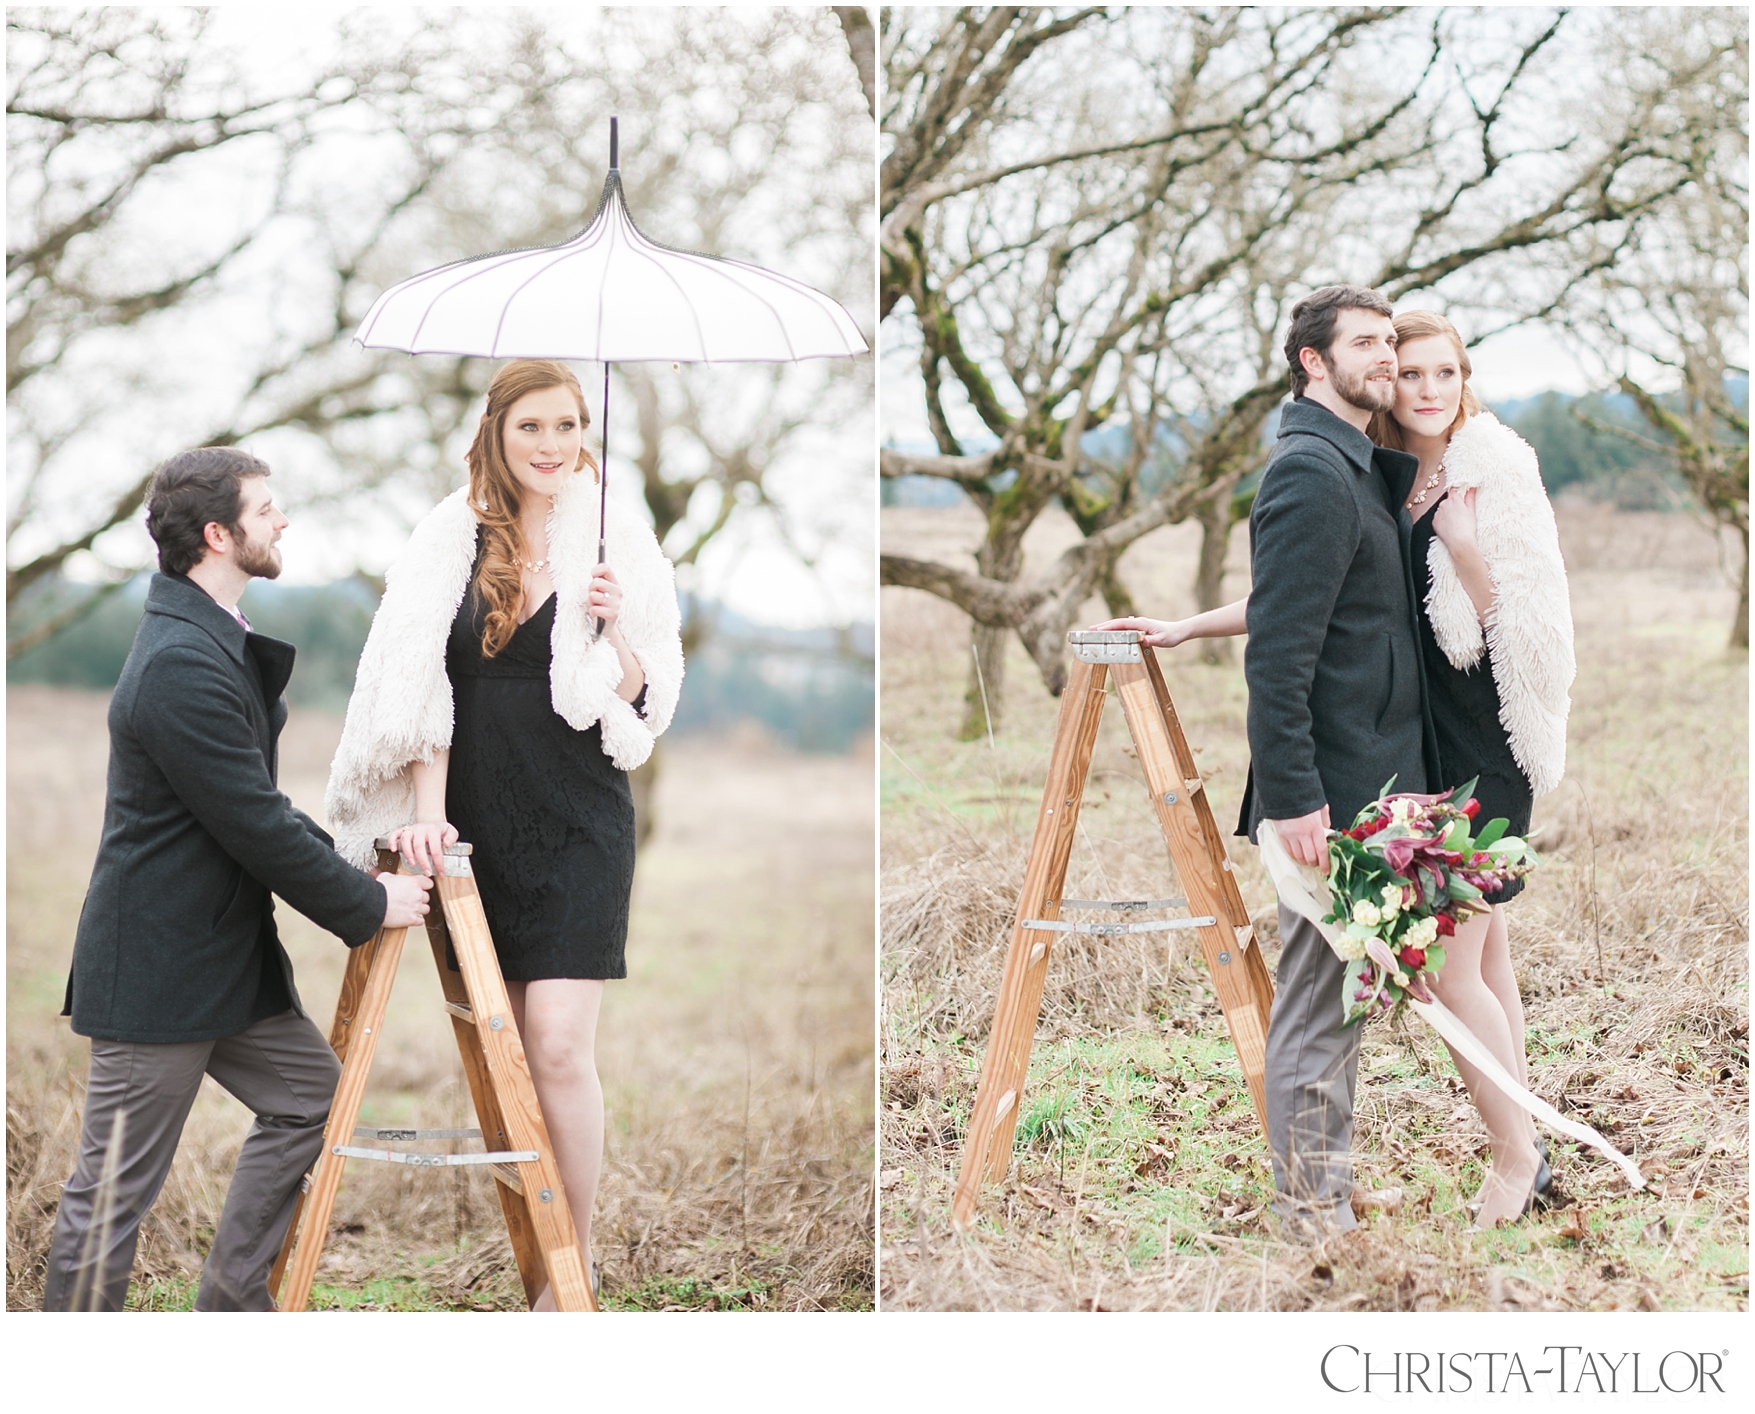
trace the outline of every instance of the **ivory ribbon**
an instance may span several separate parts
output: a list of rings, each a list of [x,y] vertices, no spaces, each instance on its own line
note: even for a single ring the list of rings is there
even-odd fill
[[[1635,1191],[1647,1185],[1637,1166],[1591,1126],[1566,1118],[1515,1080],[1457,1017],[1439,1002],[1426,1003],[1409,996],[1409,1006],[1455,1050],[1471,1062],[1509,1098],[1552,1129],[1592,1147],[1618,1165]],[[1258,831],[1262,861],[1276,889],[1281,904],[1311,922],[1340,956],[1339,941],[1345,934],[1338,925],[1322,921],[1333,906],[1325,872],[1294,860],[1278,837],[1273,822],[1263,820]]]

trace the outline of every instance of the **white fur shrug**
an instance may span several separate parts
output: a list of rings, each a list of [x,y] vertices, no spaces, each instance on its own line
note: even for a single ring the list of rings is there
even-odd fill
[[[1576,672],[1568,587],[1554,516],[1542,484],[1533,448],[1484,410],[1470,417],[1451,438],[1444,460],[1446,487],[1455,494],[1476,487],[1477,542],[1497,595],[1484,627],[1443,543],[1434,539],[1429,554],[1430,586],[1426,602],[1436,639],[1452,664],[1463,671],[1475,666],[1487,648],[1511,750],[1538,797],[1557,787],[1564,773],[1569,690]]]
[[[462,487],[422,519],[386,579],[386,590],[365,643],[327,789],[325,807],[338,852],[361,869],[375,860],[373,841],[414,820],[413,761],[426,762],[451,743],[454,700],[444,661],[449,630],[468,586],[475,555],[477,520]],[[618,621],[625,641],[645,672],[644,718],[614,692],[623,675],[614,646],[595,636],[587,601],[590,573],[596,562],[597,496],[591,477],[580,475],[555,496],[549,523],[549,549],[557,603],[552,639],[551,700],[555,711],[577,731],[601,723],[604,754],[625,771],[643,764],[674,713],[684,672],[673,568],[645,520],[610,497],[606,530],[608,559],[625,594]]]

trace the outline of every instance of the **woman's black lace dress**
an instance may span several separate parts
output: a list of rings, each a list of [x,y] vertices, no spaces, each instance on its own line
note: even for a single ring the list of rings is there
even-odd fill
[[[1500,715],[1500,704],[1488,650],[1474,668],[1465,672],[1454,667],[1438,643],[1423,600],[1430,583],[1429,554],[1435,534],[1433,524],[1440,497],[1429,513],[1414,522],[1412,541],[1415,582],[1421,589],[1420,635],[1431,710],[1439,747],[1442,775],[1440,789],[1457,787],[1478,776],[1475,795],[1480,804],[1476,825],[1501,817],[1509,819],[1508,833],[1520,837],[1528,834],[1533,798],[1531,785],[1514,758]],[[1489,903],[1504,903],[1524,889],[1521,878],[1485,896]]]
[[[454,725],[447,778],[446,816],[473,850],[471,861],[504,976],[520,982],[551,978],[619,979],[627,976],[624,954],[635,857],[635,817],[628,777],[603,752],[599,725],[581,733],[567,724],[552,708],[550,684],[551,640],[556,604],[553,594],[492,660],[481,655],[482,625],[488,611],[472,583],[452,626],[447,646],[447,669],[453,689]]]

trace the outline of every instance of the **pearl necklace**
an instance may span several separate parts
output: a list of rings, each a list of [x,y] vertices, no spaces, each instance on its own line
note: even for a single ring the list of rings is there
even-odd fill
[[[534,562],[522,560],[517,561],[521,566],[535,574],[543,573],[551,568],[552,559],[545,558]]]

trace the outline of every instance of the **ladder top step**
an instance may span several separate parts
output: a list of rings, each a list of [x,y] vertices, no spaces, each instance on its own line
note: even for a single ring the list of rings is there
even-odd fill
[[[472,845],[462,841],[444,847],[442,853],[447,856],[468,856],[472,854]],[[386,850],[390,848],[390,841],[388,837],[379,837],[374,840],[374,848],[381,850]]]
[[[1098,631],[1088,630],[1070,632],[1067,637],[1075,658],[1085,663],[1104,664],[1140,663],[1144,661],[1137,631]]]

